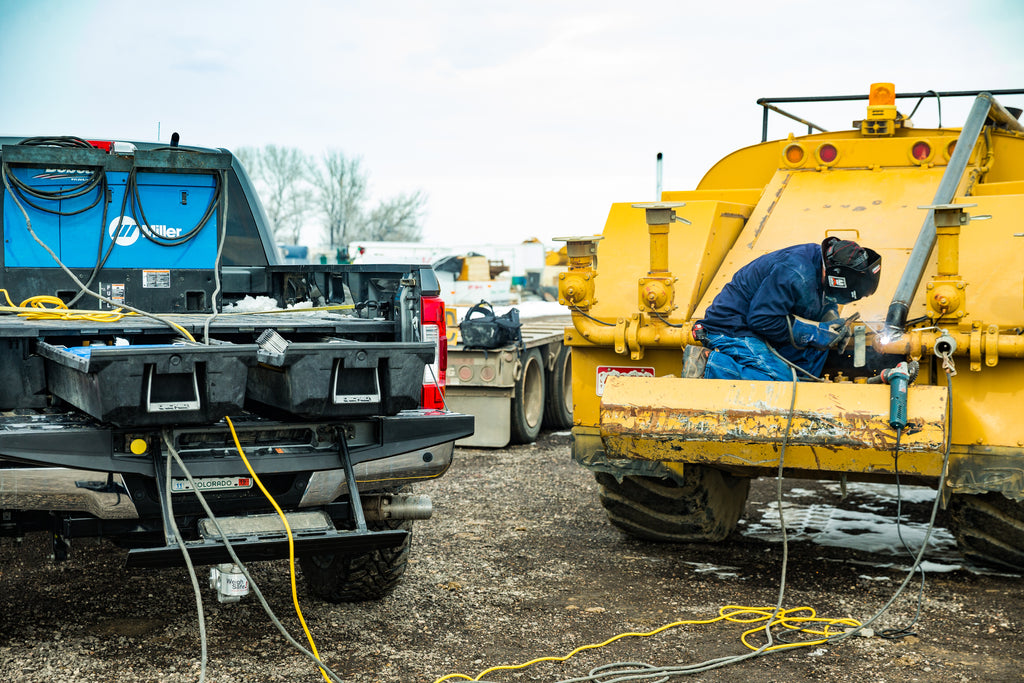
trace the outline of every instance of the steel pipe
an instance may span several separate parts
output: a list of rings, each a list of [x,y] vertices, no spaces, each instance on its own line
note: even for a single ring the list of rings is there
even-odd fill
[[[952,202],[971,155],[990,111],[996,111],[996,116],[1012,118],[988,93],[981,93],[976,99],[965,122],[948,165],[933,199],[932,205],[948,204]],[[933,210],[929,210],[893,296],[886,317],[886,327],[891,330],[902,332],[906,322],[910,305],[919,285],[936,240],[936,229]]]

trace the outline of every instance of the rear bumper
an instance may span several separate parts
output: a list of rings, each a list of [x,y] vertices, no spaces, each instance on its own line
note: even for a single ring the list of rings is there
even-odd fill
[[[0,424],[0,509],[84,513],[102,520],[136,519],[140,516],[123,475],[163,476],[164,455],[128,456],[114,451],[112,444],[132,437],[109,429],[93,427],[69,418],[70,433],[54,427],[53,421],[36,422],[4,417]],[[389,489],[419,480],[440,477],[451,465],[455,440],[473,432],[472,416],[431,411],[411,411],[389,418],[377,418],[374,424],[350,425],[354,438],[349,441],[349,450],[359,491]],[[239,433],[248,428],[246,454],[258,474],[311,473],[298,507],[314,507],[328,504],[348,491],[338,448],[324,443],[271,443],[274,433],[289,432],[285,425],[260,421],[258,436],[254,424],[239,425]],[[186,449],[178,447],[193,477],[247,476],[247,470],[234,448]],[[196,430],[171,432],[177,442],[195,436]],[[221,428],[210,428],[210,434],[223,436]],[[318,429],[305,425],[315,437]]]
[[[429,448],[467,436],[473,432],[473,416],[432,410],[410,410],[391,416],[324,422],[282,422],[253,417],[236,417],[234,424],[243,448],[258,474],[320,471],[339,468],[342,433],[353,465]],[[77,413],[56,414],[0,417],[0,459],[31,465],[141,475],[154,478],[163,460],[162,430],[105,427]],[[247,474],[227,425],[223,421],[209,426],[167,429],[167,433],[195,476],[243,476]],[[142,454],[134,454],[131,446],[142,442],[147,446]]]

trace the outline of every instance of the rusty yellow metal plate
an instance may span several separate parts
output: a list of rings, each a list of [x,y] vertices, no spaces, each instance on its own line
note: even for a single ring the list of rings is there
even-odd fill
[[[739,469],[777,466],[782,444],[786,443],[785,467],[813,472],[893,472],[896,433],[889,425],[889,386],[848,383],[801,383],[795,384],[784,382],[733,381],[708,379],[613,377],[606,383],[600,409],[600,431],[609,457],[715,464]],[[937,477],[946,445],[946,391],[944,387],[910,386],[908,393],[908,427],[900,437],[899,471]]]

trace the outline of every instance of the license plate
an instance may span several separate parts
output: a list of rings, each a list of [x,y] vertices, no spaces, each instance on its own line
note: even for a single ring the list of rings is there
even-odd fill
[[[248,477],[209,477],[207,478],[194,478],[197,488],[201,491],[236,489],[248,489],[253,487],[253,479]],[[171,484],[171,492],[182,492],[191,491],[193,487],[187,479],[172,479]]]

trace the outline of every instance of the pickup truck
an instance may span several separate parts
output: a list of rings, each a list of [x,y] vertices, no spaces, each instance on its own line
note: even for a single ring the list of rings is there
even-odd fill
[[[430,517],[430,499],[410,492],[415,481],[442,476],[452,462],[455,441],[473,433],[473,417],[444,408],[445,317],[437,281],[429,265],[289,265],[280,262],[263,209],[239,160],[223,149],[64,137],[34,138],[0,137],[3,249],[0,273],[0,437],[0,535],[14,537],[41,530],[52,534],[54,558],[65,559],[74,538],[104,538],[127,550],[128,566],[150,567],[184,563],[186,551],[194,564],[231,563],[225,537],[243,562],[289,557],[289,534],[274,509],[274,501],[288,520],[296,555],[311,594],[333,602],[380,598],[397,584],[408,561],[412,521]]]

